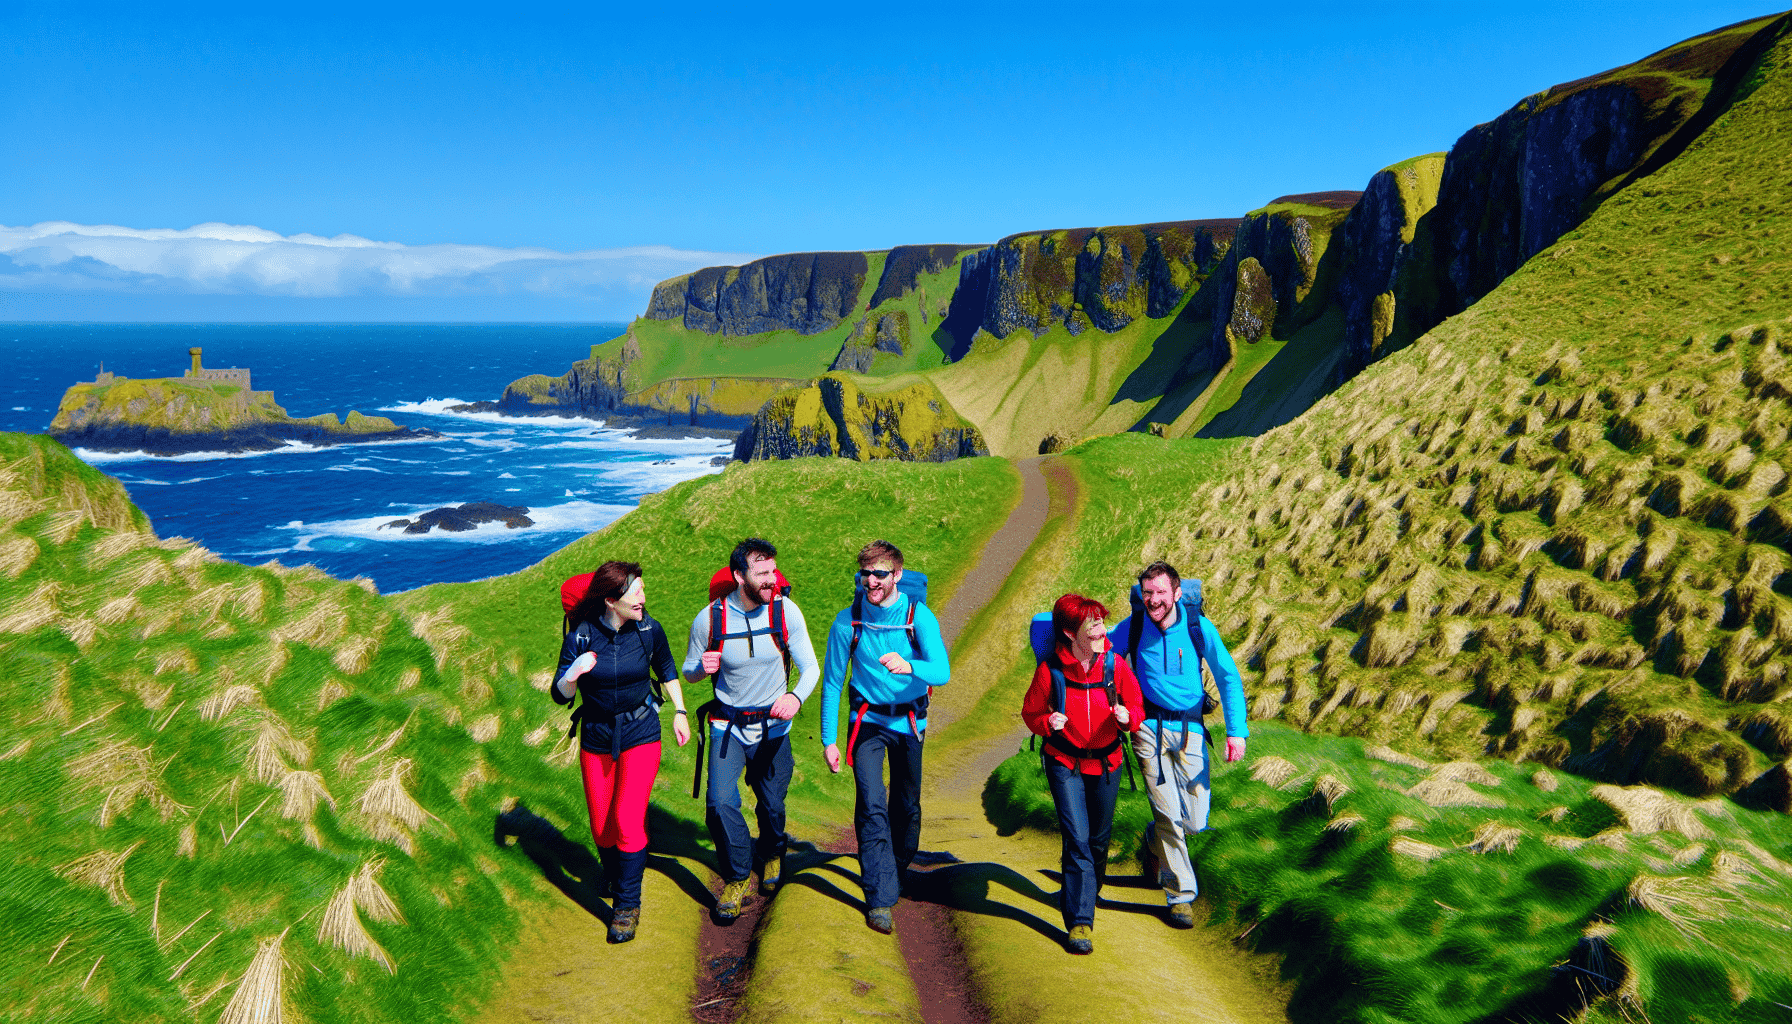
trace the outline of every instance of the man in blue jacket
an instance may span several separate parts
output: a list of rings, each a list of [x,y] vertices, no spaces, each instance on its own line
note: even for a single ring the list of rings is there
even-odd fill
[[[848,714],[850,724],[846,760],[853,768],[856,785],[855,824],[869,927],[887,934],[893,930],[892,910],[900,895],[902,880],[918,848],[921,824],[920,785],[929,688],[949,683],[949,659],[933,612],[898,589],[903,563],[901,551],[885,540],[868,543],[858,555],[862,593],[836,617],[829,632],[823,683],[821,726],[825,757],[831,771],[839,772],[842,758],[837,741],[839,707],[849,667],[852,678]],[[887,791],[883,776],[886,757],[890,767]]]
[[[1244,758],[1248,733],[1244,695],[1238,670],[1212,622],[1200,614],[1191,627],[1182,602],[1181,576],[1169,564],[1156,560],[1138,576],[1146,616],[1137,632],[1137,650],[1127,650],[1134,632],[1131,615],[1109,633],[1116,652],[1130,657],[1145,698],[1145,727],[1131,734],[1134,751],[1143,769],[1154,817],[1150,843],[1168,905],[1168,922],[1175,928],[1193,928],[1192,903],[1199,891],[1185,836],[1206,829],[1211,796],[1202,712],[1205,693],[1200,665],[1205,660],[1218,685],[1227,733],[1225,748],[1227,763]]]

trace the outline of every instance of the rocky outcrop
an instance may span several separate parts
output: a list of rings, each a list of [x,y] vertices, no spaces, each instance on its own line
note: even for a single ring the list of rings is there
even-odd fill
[[[849,380],[829,374],[800,389],[784,392],[769,401],[737,439],[735,457],[740,460],[797,458],[811,456],[941,462],[963,457],[987,455],[989,450],[979,431],[959,417],[929,383],[916,384],[900,390],[875,394],[864,392]]]
[[[499,400],[458,405],[451,411],[496,413],[519,416],[581,416],[600,420],[614,427],[643,429],[684,428],[685,432],[708,435],[718,432],[735,433],[751,422],[754,413],[773,395],[795,383],[781,378],[706,377],[669,379],[637,390],[629,390],[629,369],[640,357],[640,347],[631,333],[612,355],[579,360],[558,378],[536,373],[509,383]]]
[[[869,302],[870,307],[874,309],[886,301],[902,297],[915,289],[921,275],[943,273],[963,253],[979,250],[984,246],[944,245],[905,245],[894,247],[888,252],[878,284]]]
[[[315,446],[433,438],[443,436],[431,429],[403,427],[384,417],[369,417],[352,410],[342,421],[334,413],[294,419],[266,393],[213,382],[190,382],[183,378],[121,379],[111,383],[77,384],[66,391],[47,433],[64,445],[104,452],[143,452],[160,457],[205,452],[234,453],[277,450],[295,442]]]
[[[864,287],[870,265],[864,252],[795,253],[769,257],[738,267],[708,267],[656,285],[645,316],[654,320],[679,320],[685,328],[709,334],[748,335],[788,329],[809,336],[832,328],[852,312]]]
[[[983,250],[965,256],[947,321],[950,333],[980,328],[1001,339],[1022,328],[1038,335],[1061,322],[1074,334],[1090,326],[1111,333],[1142,317],[1164,317],[1213,271],[1229,249],[1238,220],[1224,219],[1091,229],[1083,228],[1012,235]]]
[[[419,515],[413,519],[398,519],[382,524],[378,529],[397,529],[409,534],[425,534],[438,527],[446,532],[468,532],[487,522],[502,522],[509,529],[526,528],[535,524],[528,517],[529,508],[505,506],[489,502],[473,502],[455,506],[442,507]]]
[[[900,356],[910,350],[910,322],[906,310],[896,310],[891,312],[870,314],[856,323],[829,370],[869,373],[878,352]]]

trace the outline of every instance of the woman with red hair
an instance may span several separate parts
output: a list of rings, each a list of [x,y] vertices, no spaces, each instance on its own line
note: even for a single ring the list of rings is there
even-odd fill
[[[1105,872],[1123,754],[1121,730],[1135,731],[1144,723],[1143,696],[1130,667],[1109,648],[1105,622],[1107,610],[1099,601],[1068,593],[1057,601],[1052,611],[1053,649],[1038,665],[1023,704],[1022,717],[1032,731],[1045,738],[1042,759],[1059,818],[1062,845],[1060,901],[1070,953],[1092,953],[1093,912]]]

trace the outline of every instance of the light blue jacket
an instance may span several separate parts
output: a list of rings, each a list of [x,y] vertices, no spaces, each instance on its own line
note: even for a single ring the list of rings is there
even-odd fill
[[[914,625],[919,652],[910,644],[905,625],[911,598],[901,593],[888,608],[864,600],[861,641],[852,659],[852,686],[863,699],[874,704],[911,703],[927,693],[929,686],[941,686],[951,681],[948,657],[935,614],[924,604],[915,607]],[[849,606],[837,615],[829,631],[822,688],[821,737],[823,744],[835,744],[852,634],[852,610]],[[907,716],[889,716],[867,710],[863,722],[903,734],[913,734]],[[895,652],[912,664],[913,674],[896,675],[878,662],[888,652]],[[916,725],[925,730],[926,718],[918,715]]]
[[[1140,632],[1139,649],[1133,658],[1134,672],[1148,701],[1167,710],[1197,707],[1203,696],[1200,663],[1205,660],[1217,683],[1228,736],[1242,738],[1249,736],[1241,677],[1214,624],[1203,615],[1198,620],[1199,643],[1194,645],[1182,619],[1184,608],[1180,603],[1174,608],[1175,619],[1166,632],[1146,615]],[[1130,615],[1110,631],[1109,638],[1116,652],[1125,655],[1131,627]],[[1156,722],[1148,714],[1147,723]]]

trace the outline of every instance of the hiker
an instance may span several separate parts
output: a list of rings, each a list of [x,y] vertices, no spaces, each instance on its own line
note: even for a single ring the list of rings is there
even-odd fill
[[[576,692],[583,700],[573,714],[573,729],[580,731],[580,762],[592,831],[614,904],[607,940],[615,944],[635,937],[641,910],[642,878],[647,856],[646,816],[651,789],[661,762],[661,727],[649,673],[662,681],[673,708],[673,734],[680,747],[691,738],[682,692],[663,626],[646,614],[641,565],[610,560],[593,573],[582,600],[570,608],[559,660],[560,676],[549,692],[558,704],[572,704]]]
[[[739,917],[755,860],[761,868],[761,893],[771,895],[781,883],[783,856],[787,846],[785,801],[794,765],[788,738],[790,722],[818,683],[820,672],[801,610],[782,591],[774,546],[761,538],[748,538],[735,547],[728,563],[734,586],[699,612],[691,626],[682,676],[691,683],[713,676],[716,698],[700,709],[708,736],[706,820],[715,847],[724,884],[714,912],[724,922]],[[739,786],[743,773],[755,797],[759,838],[754,844],[742,813]],[[786,691],[792,662],[800,675],[794,689]]]
[[[893,911],[909,866],[917,852],[921,826],[920,793],[923,743],[931,688],[950,682],[948,657],[934,612],[900,588],[904,576],[902,551],[885,540],[874,540],[858,552],[859,588],[851,605],[836,616],[829,633],[822,696],[821,739],[829,771],[839,773],[842,757],[837,738],[841,694],[850,672],[847,759],[855,778],[856,797],[854,819],[868,927],[888,935],[893,929]],[[886,755],[889,763],[888,788],[883,777]]]
[[[1230,763],[1245,757],[1248,728],[1240,675],[1215,626],[1201,612],[1199,581],[1183,581],[1174,567],[1156,560],[1139,573],[1134,610],[1109,636],[1124,658],[1129,655],[1145,699],[1145,726],[1132,735],[1133,750],[1143,770],[1154,820],[1149,836],[1149,853],[1158,866],[1158,881],[1165,893],[1168,924],[1181,929],[1194,927],[1193,904],[1198,888],[1185,836],[1207,828],[1211,796],[1207,738],[1203,716],[1208,707],[1200,664],[1205,661],[1220,690],[1227,734],[1224,759]]]
[[[1120,730],[1137,730],[1143,720],[1142,695],[1129,667],[1112,653],[1105,625],[1107,609],[1098,602],[1073,593],[1062,596],[1052,608],[1052,648],[1038,664],[1023,703],[1022,718],[1033,732],[1045,738],[1041,756],[1057,811],[1061,836],[1061,906],[1070,953],[1092,953],[1093,912],[1104,876],[1123,759]]]

